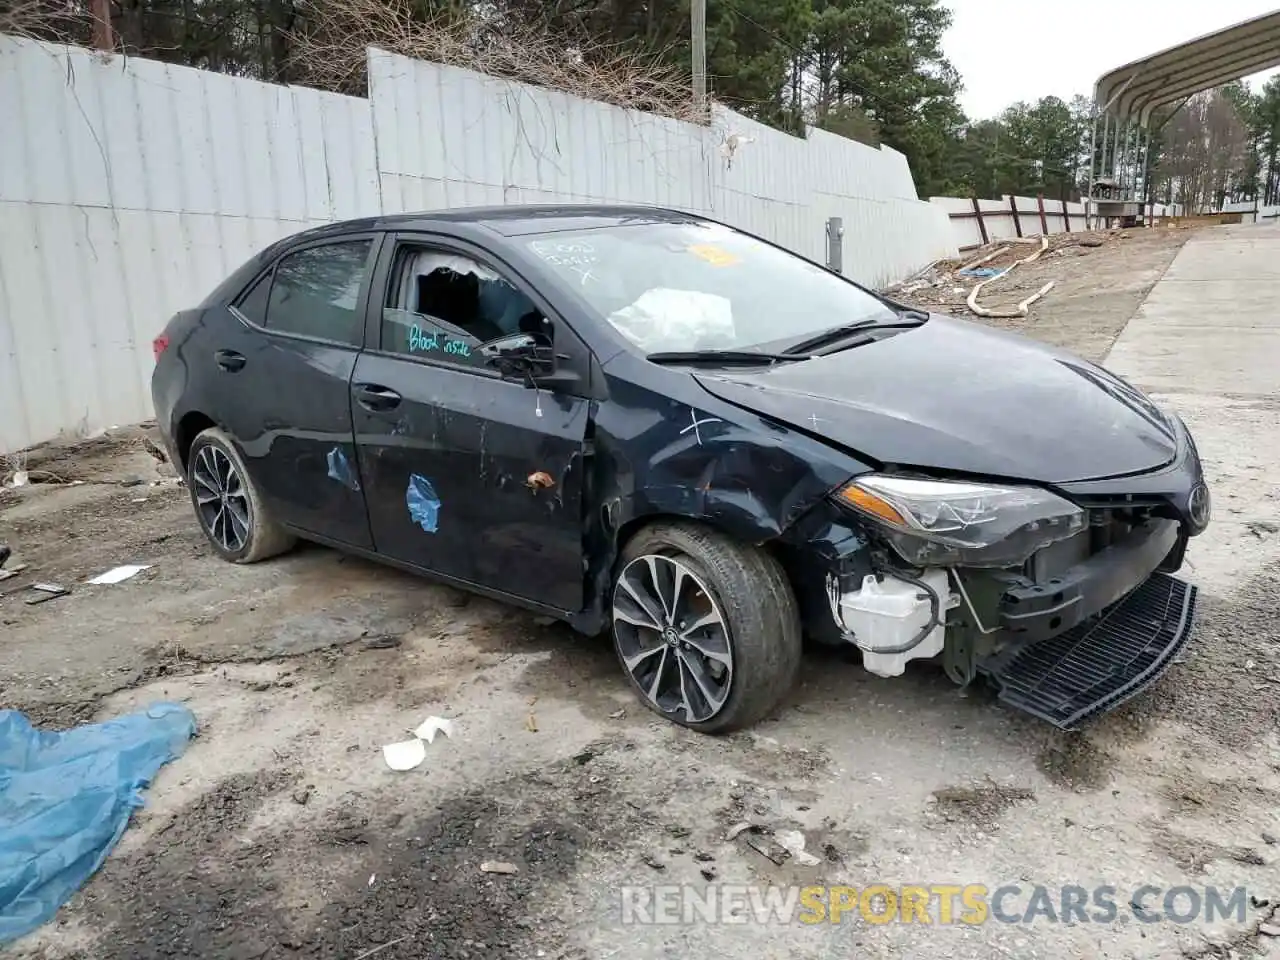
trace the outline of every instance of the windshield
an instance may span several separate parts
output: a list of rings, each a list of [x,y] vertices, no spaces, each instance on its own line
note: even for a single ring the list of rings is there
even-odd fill
[[[750,347],[784,348],[789,341],[797,343],[833,327],[857,322],[895,319],[893,311],[877,298],[814,263],[723,226],[698,223],[649,223],[544,234],[524,241],[531,253],[572,286],[588,305],[646,353],[703,350],[738,350]]]

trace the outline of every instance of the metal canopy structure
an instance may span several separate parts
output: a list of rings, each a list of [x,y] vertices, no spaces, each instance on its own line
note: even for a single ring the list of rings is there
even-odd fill
[[[1095,87],[1094,100],[1097,105],[1108,105],[1113,118],[1120,121],[1132,118],[1142,127],[1148,126],[1153,109],[1254,73],[1280,66],[1280,8],[1272,12],[1168,49],[1117,68],[1100,77]]]
[[[1185,102],[1196,94],[1261,71],[1280,66],[1280,8],[1269,13],[1198,38],[1113,69],[1099,78],[1094,89],[1093,145],[1087,198],[1090,209],[1103,216],[1131,217],[1140,213],[1146,193],[1152,118],[1158,108]]]

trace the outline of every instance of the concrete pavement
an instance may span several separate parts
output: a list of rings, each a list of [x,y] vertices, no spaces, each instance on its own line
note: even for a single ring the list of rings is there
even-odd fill
[[[1217,787],[1257,789],[1260,806],[1244,803],[1204,810],[1184,824],[1171,817],[1162,830],[1208,848],[1220,842],[1246,843],[1279,814],[1275,794],[1280,747],[1275,696],[1267,687],[1278,683],[1276,650],[1280,649],[1280,226],[1241,226],[1213,228],[1191,238],[1148,296],[1107,357],[1104,365],[1149,393],[1157,403],[1182,415],[1197,441],[1214,498],[1213,525],[1191,545],[1183,575],[1203,588],[1199,630],[1189,655],[1239,678],[1232,684],[1244,710],[1253,709],[1259,735],[1249,743],[1230,737],[1205,757],[1205,717],[1188,717],[1186,727],[1166,726],[1151,741],[1162,745],[1165,759],[1180,755],[1209,761],[1204,783]],[[1195,933],[1159,928],[1133,956],[1163,956],[1161,941],[1193,956],[1280,956],[1280,939],[1255,932],[1266,910],[1254,913],[1244,925],[1230,924],[1197,948]],[[1274,847],[1266,850],[1266,867],[1252,871],[1238,864],[1200,867],[1222,887],[1240,883],[1269,893],[1273,905],[1280,883]]]
[[[1280,227],[1247,226],[1216,227],[1192,237],[1144,302],[1111,351],[1104,365],[1150,393],[1160,404],[1179,411],[1192,429],[1209,475],[1215,506],[1212,528],[1195,541],[1189,555],[1193,578],[1207,589],[1229,595],[1241,582],[1280,556],[1280,537],[1266,530],[1266,524],[1280,524]]]

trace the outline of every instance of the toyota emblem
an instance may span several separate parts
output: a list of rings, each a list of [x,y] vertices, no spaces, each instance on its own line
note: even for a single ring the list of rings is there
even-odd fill
[[[1191,521],[1197,529],[1203,529],[1209,524],[1211,513],[1211,500],[1208,488],[1204,483],[1199,483],[1192,489],[1188,503],[1188,508]]]

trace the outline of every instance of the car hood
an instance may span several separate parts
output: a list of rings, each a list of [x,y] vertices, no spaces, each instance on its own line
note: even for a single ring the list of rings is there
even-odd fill
[[[1145,472],[1166,465],[1175,457],[1178,443],[1174,425],[1142,393],[1100,367],[1067,353],[974,323],[935,315],[925,324],[867,344],[806,361],[750,370],[700,371],[695,375],[704,388],[719,398],[823,438],[880,463],[1056,484]]]

